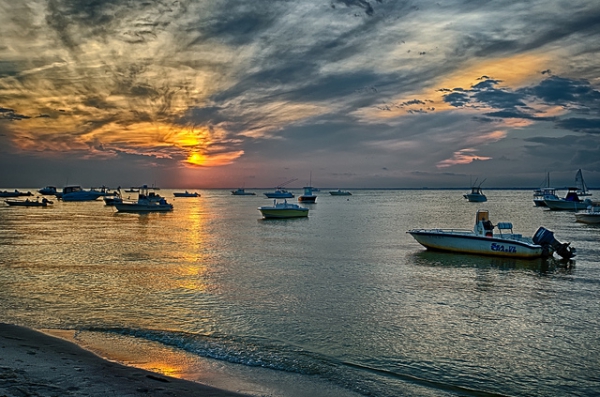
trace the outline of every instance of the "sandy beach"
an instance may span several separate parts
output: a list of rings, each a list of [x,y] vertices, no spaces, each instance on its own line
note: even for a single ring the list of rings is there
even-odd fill
[[[189,396],[238,397],[243,395],[211,387],[194,382],[170,377],[108,361],[68,341],[26,328],[8,324],[0,323],[0,397],[43,396],[173,396],[184,397]]]

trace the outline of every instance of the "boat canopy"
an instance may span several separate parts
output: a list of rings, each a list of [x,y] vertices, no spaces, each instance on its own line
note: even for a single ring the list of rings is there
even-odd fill
[[[487,210],[478,210],[476,214],[476,223],[489,220],[489,211]]]

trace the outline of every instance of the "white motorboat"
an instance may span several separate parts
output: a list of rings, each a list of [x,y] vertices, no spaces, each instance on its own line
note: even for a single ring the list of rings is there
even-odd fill
[[[551,187],[550,186],[550,173],[548,172],[547,177],[546,187],[536,189],[533,194],[533,202],[536,207],[547,207],[544,201],[546,198],[550,199],[559,197],[556,194],[556,189]]]
[[[15,197],[26,196],[30,196],[34,195],[32,193],[28,191],[26,192],[22,192],[18,190],[15,189],[14,191],[0,191],[0,197]]]
[[[283,187],[290,183],[295,181],[298,178],[294,178],[283,183],[275,188],[275,191],[271,192],[265,192],[264,194],[267,198],[284,199],[289,198],[293,198],[294,196],[292,193],[284,189]]]
[[[533,196],[533,201],[535,206],[540,207],[545,207],[547,206],[545,202],[546,199],[550,200],[555,199],[559,199],[556,193],[556,189],[552,188],[544,188],[542,189],[538,189],[534,191]]]
[[[472,187],[471,192],[463,195],[469,202],[483,202],[487,201],[487,197],[483,194],[482,190],[479,186],[477,187]]]
[[[512,222],[500,222],[494,226],[489,219],[489,211],[480,209],[476,214],[474,230],[444,229],[415,229],[407,231],[426,249],[453,252],[529,259],[550,256],[555,252],[566,260],[575,256],[575,249],[570,247],[568,243],[564,244],[554,239],[553,232],[542,227],[538,228],[532,239],[512,232]]]
[[[352,193],[348,191],[344,191],[340,189],[337,190],[329,191],[330,195],[335,196],[348,196],[352,195]]]
[[[280,198],[278,199],[285,198],[293,198],[294,196],[292,193],[282,188],[279,188],[272,192],[265,192],[264,195],[268,198]]]
[[[25,199],[27,200],[5,200],[6,203],[10,206],[16,206],[37,207],[46,207],[50,204],[53,204],[53,202],[43,197],[41,201],[40,202],[39,198],[35,200]]]
[[[120,203],[115,203],[114,206],[118,212],[133,212],[137,213],[154,212],[165,212],[173,210],[173,205],[169,203],[163,198],[153,192],[148,194],[148,188],[144,185],[140,190],[137,201],[123,201]]]
[[[43,195],[55,195],[57,192],[57,188],[54,186],[48,185],[38,190],[39,193]]]
[[[196,192],[188,192],[187,190],[184,192],[174,192],[174,196],[177,197],[200,197],[200,194]]]
[[[313,188],[310,186],[305,186],[307,187],[303,187],[304,191],[303,195],[299,196],[298,199],[299,202],[311,204],[316,202],[317,197],[313,192]]]
[[[578,194],[579,190],[577,187],[570,187],[567,192],[564,198],[560,198],[556,196],[553,197],[549,195],[544,197],[544,202],[547,207],[551,210],[576,211],[584,210],[593,202],[589,199],[581,199]]]
[[[585,210],[576,212],[575,217],[577,222],[589,224],[600,224],[600,202],[592,202]]]
[[[104,187],[100,190],[95,189],[85,190],[79,185],[68,185],[62,188],[62,193],[58,194],[57,193],[57,197],[66,202],[81,201],[93,201],[97,199],[106,195],[106,191]]]
[[[308,216],[309,209],[298,205],[297,204],[287,203],[287,199],[282,202],[277,202],[275,199],[272,206],[262,206],[258,208],[264,218],[271,219],[295,218]]]
[[[231,191],[232,195],[240,195],[244,196],[249,195],[255,195],[255,193],[253,192],[246,192],[245,189],[241,188],[237,188],[239,189],[233,190]]]

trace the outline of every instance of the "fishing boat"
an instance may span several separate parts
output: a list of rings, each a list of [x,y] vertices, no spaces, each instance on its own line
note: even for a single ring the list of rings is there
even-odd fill
[[[294,197],[293,193],[290,192],[284,189],[280,188],[272,192],[265,192],[264,195],[268,198],[292,198]]]
[[[196,192],[188,192],[187,190],[184,192],[175,192],[173,193],[175,197],[200,197],[200,194]]]
[[[588,224],[600,224],[600,202],[592,202],[585,210],[576,212],[575,217],[577,222]]]
[[[16,189],[13,191],[0,191],[0,197],[15,197],[26,196],[30,196],[34,195],[32,193],[28,191],[26,192],[22,192]]]
[[[483,192],[481,188],[481,186],[485,180],[485,179],[478,185],[476,187],[474,183],[471,188],[471,192],[463,195],[463,197],[467,199],[470,202],[486,202],[487,198]],[[476,179],[475,184],[477,181]]]
[[[85,190],[79,185],[70,185],[63,187],[62,192],[56,196],[66,202],[83,201],[94,201],[101,197],[106,196],[106,190],[104,187],[99,190],[95,189]]]
[[[309,209],[292,203],[288,203],[286,199],[284,202],[277,202],[275,199],[272,206],[262,206],[258,208],[264,218],[269,219],[277,219],[290,218],[307,217],[308,215]]]
[[[275,199],[279,198],[280,199],[293,198],[294,196],[292,193],[284,189],[283,187],[292,182],[293,182],[298,179],[296,178],[289,180],[281,184],[275,188],[275,191],[271,192],[265,192],[264,195],[268,198],[275,198]]]
[[[38,200],[40,199],[32,200],[27,199],[25,200],[5,200],[6,203],[10,206],[16,206],[37,207],[46,207],[50,204],[53,204],[53,202],[43,197],[41,201]]]
[[[237,195],[244,196],[255,195],[255,193],[253,192],[248,192],[243,188],[239,188],[235,190],[233,190],[231,191],[232,195]]]
[[[575,256],[575,249],[570,247],[568,242],[564,244],[557,241],[551,231],[540,226],[532,238],[524,237],[520,234],[515,234],[512,229],[513,225],[509,222],[500,222],[494,226],[489,219],[489,210],[480,210],[476,212],[475,224],[473,230],[447,229],[414,229],[407,232],[412,235],[415,240],[428,249],[452,252],[529,259],[551,256],[555,252],[566,260]]]
[[[57,191],[57,188],[54,186],[48,185],[38,190],[38,194],[39,193],[43,195],[56,195]]]
[[[307,186],[303,188],[304,192],[303,195],[302,195],[298,197],[298,201],[304,203],[312,204],[316,202],[317,196],[313,193],[313,189],[311,186]]]
[[[593,202],[589,199],[583,199],[579,197],[579,187],[569,187],[566,194],[564,198],[545,196],[544,201],[545,205],[551,210],[576,211],[584,210]]]
[[[348,191],[344,191],[339,189],[337,190],[329,191],[330,195],[335,196],[348,196],[352,195],[352,193]]]
[[[165,212],[173,210],[173,205],[169,203],[165,199],[154,193],[149,193],[147,187],[143,185],[140,189],[137,201],[124,201],[120,203],[115,203],[114,206],[118,212],[132,212],[136,213],[157,212]]]

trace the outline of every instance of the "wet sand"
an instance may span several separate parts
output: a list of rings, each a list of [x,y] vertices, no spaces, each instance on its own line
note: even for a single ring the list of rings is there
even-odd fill
[[[239,397],[244,395],[211,387],[195,382],[174,378],[108,361],[68,341],[26,328],[8,324],[0,323],[0,397],[41,396],[107,396],[118,397],[151,396],[155,397],[170,396],[185,397],[189,396],[204,397]]]

